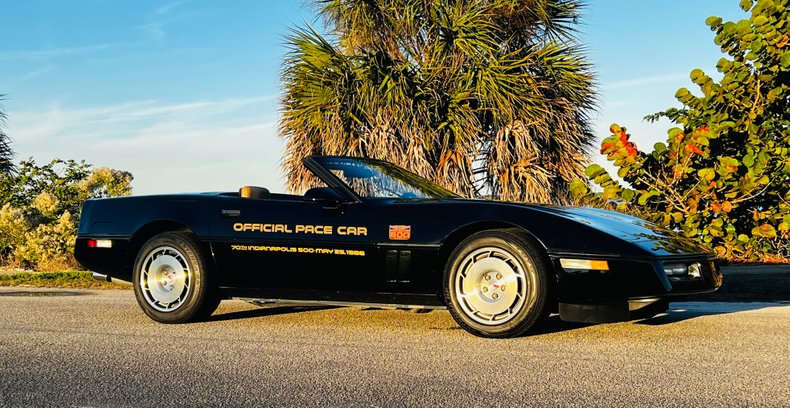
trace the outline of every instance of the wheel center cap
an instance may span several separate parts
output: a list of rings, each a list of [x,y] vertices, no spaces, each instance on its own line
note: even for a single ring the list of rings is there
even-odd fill
[[[175,272],[170,268],[168,267],[163,269],[162,273],[163,275],[160,281],[161,285],[167,290],[173,290],[173,284],[175,280]]]
[[[506,288],[506,283],[503,275],[501,272],[494,271],[483,274],[480,283],[480,291],[483,297],[490,301],[497,302],[502,299]]]

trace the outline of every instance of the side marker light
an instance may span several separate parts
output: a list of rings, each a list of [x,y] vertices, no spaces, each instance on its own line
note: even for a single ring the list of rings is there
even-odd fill
[[[564,269],[577,270],[590,270],[609,271],[609,266],[607,260],[593,260],[573,259],[561,258],[560,261],[561,265]]]

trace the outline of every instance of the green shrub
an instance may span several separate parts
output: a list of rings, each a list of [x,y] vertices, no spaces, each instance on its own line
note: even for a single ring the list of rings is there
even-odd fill
[[[790,13],[787,0],[762,0],[754,4],[748,0],[743,0],[740,7],[751,13],[750,18],[735,22],[724,22],[719,17],[709,17],[706,22],[716,34],[715,41],[727,55],[718,61],[717,68],[723,79],[716,81],[699,69],[692,70],[690,77],[702,93],[698,97],[683,87],[675,95],[684,106],[680,109],[670,109],[647,118],[653,120],[664,116],[680,126],[669,130],[666,143],[657,143],[651,153],[639,151],[624,128],[612,125],[612,135],[603,141],[601,151],[618,169],[617,173],[629,186],[617,182],[599,165],[590,165],[585,174],[603,190],[593,194],[584,182],[576,182],[571,188],[577,197],[596,204],[634,213],[679,231],[714,250],[719,256],[734,260],[787,260],[790,256],[790,108]]]
[[[82,205],[86,199],[130,194],[132,177],[130,173],[107,168],[93,168],[84,162],[54,160],[48,164],[39,167],[32,159],[21,163],[16,172],[0,177],[0,255],[5,265],[42,270],[64,270],[78,267],[73,252],[79,216]]]

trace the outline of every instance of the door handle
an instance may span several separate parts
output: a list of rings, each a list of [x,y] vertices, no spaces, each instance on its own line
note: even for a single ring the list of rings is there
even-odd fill
[[[222,209],[221,212],[221,217],[225,218],[229,218],[236,217],[240,216],[240,210],[230,209],[231,210],[226,209]]]
[[[331,216],[342,215],[344,212],[346,207],[346,203],[340,202],[331,201],[327,201],[322,204],[322,212],[324,216]]]

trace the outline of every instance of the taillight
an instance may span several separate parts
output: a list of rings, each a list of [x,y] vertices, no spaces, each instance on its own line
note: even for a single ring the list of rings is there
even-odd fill
[[[94,240],[96,239],[89,239],[87,242],[87,246],[90,248],[111,248],[112,246],[112,240],[104,239]]]

